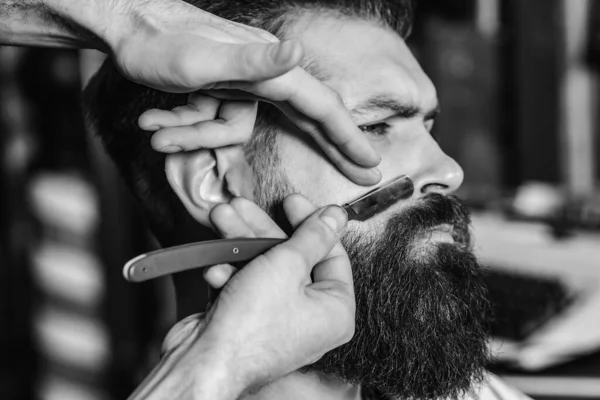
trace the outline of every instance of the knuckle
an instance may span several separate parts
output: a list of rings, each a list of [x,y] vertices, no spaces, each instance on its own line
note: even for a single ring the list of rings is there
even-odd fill
[[[298,122],[298,127],[304,132],[310,136],[316,141],[319,146],[323,147],[324,143],[325,143],[322,139],[322,134],[319,129],[315,124],[311,123],[300,122],[299,124]]]
[[[187,107],[184,105],[180,106],[178,106],[171,109],[171,112],[176,113],[181,113],[185,111],[187,111]]]
[[[180,121],[191,111],[193,111],[187,106],[180,106],[173,108],[171,111],[178,117]]]
[[[173,76],[175,81],[186,84],[190,84],[193,80],[194,63],[194,59],[190,51],[179,51],[177,55],[173,57],[169,66],[169,70]]]
[[[290,257],[285,255],[282,251],[278,252],[268,251],[268,252],[258,256],[251,261],[252,265],[266,267],[267,269],[272,268],[281,268],[286,266],[288,264],[282,265],[284,259],[286,262],[291,259]]]
[[[281,246],[281,252],[279,252],[279,259],[284,261],[285,265],[291,268],[299,268],[311,265],[310,264],[310,260],[305,252],[293,243],[287,242],[285,246]]]
[[[309,234],[314,237],[317,241],[318,245],[328,245],[333,235],[331,228],[330,229],[320,217],[315,218],[317,223],[311,224],[306,228]]]
[[[241,67],[247,71],[253,71],[260,66],[260,63],[257,63],[256,56],[255,52],[249,51],[248,45],[243,45],[238,53],[237,52],[239,62],[238,66]]]

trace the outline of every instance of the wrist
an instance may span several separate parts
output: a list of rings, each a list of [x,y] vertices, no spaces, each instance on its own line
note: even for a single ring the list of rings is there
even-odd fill
[[[128,10],[128,1],[118,0],[44,0],[44,6],[54,19],[60,20],[65,30],[69,32],[74,41],[78,41],[78,47],[85,48],[93,48],[108,53],[120,35],[120,30],[127,26]]]
[[[205,399],[234,400],[238,399],[247,388],[240,374],[235,369],[235,361],[232,352],[227,348],[221,345],[216,345],[207,338],[201,337],[198,343],[194,344],[194,350],[195,356],[192,358],[195,371],[194,374],[194,399]]]
[[[127,400],[161,400],[178,399],[211,400],[237,400],[245,388],[238,384],[238,377],[231,367],[233,359],[230,352],[219,343],[204,337],[203,333],[206,319],[199,315],[195,315],[177,323],[168,334],[163,345],[163,353],[159,364]]]

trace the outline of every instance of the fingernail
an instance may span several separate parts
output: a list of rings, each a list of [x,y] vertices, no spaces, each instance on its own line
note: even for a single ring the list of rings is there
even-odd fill
[[[183,149],[179,146],[175,145],[167,145],[159,150],[160,152],[171,153],[181,152],[182,150]]]
[[[347,223],[348,215],[344,209],[336,205],[332,205],[325,208],[319,215],[322,220],[337,234],[345,228]]]

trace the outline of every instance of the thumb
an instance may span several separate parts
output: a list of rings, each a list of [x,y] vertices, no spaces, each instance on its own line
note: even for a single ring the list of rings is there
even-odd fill
[[[301,43],[295,40],[285,41],[286,42],[263,44],[265,43],[237,44],[227,46],[229,55],[226,59],[227,64],[224,67],[224,71],[228,71],[221,81],[248,81],[255,82],[274,78],[284,74],[294,68],[301,62],[303,55],[303,51]],[[212,88],[219,89],[219,84]]]
[[[280,256],[275,265],[287,265],[291,268],[297,269],[300,273],[309,275],[317,264],[326,259],[336,244],[338,244],[338,238],[337,234],[343,230],[347,223],[347,215],[341,207],[332,205],[320,210],[320,212],[315,212],[304,221],[300,225],[289,240],[271,250],[273,256]],[[296,203],[305,202],[307,206],[312,206],[308,200],[299,195],[295,195],[293,198],[297,199]],[[345,255],[340,245],[334,255],[335,256],[339,255],[340,248]]]

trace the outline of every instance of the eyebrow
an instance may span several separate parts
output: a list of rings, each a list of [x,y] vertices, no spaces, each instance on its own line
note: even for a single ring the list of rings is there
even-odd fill
[[[370,98],[358,104],[351,109],[349,113],[356,115],[365,115],[374,111],[391,111],[394,116],[406,119],[414,117],[420,113],[421,109],[415,105],[409,104],[392,97],[381,95]],[[439,114],[441,110],[439,104],[436,104],[435,108],[425,112],[424,119],[427,120],[435,119]]]

